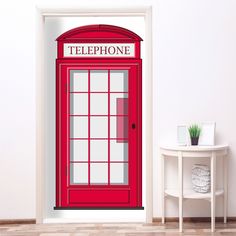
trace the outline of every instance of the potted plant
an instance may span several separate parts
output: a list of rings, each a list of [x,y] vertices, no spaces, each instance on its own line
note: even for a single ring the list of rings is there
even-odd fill
[[[200,126],[196,125],[198,124],[194,124],[192,125],[188,128],[188,130],[190,135],[191,141],[191,145],[198,145],[199,135],[200,137],[201,130]]]

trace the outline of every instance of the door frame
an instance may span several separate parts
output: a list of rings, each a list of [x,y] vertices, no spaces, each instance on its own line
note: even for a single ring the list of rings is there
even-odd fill
[[[36,51],[36,66],[35,70],[36,74],[36,223],[44,223],[45,214],[44,213],[44,195],[45,197],[44,186],[45,181],[44,174],[44,168],[45,164],[44,155],[46,148],[44,141],[46,133],[47,124],[44,118],[46,105],[47,101],[44,92],[47,87],[47,82],[44,75],[45,71],[44,64],[44,31],[45,17],[55,17],[96,16],[142,16],[145,20],[145,62],[143,66],[145,67],[145,72],[144,76],[145,80],[144,92],[148,95],[143,102],[143,112],[146,116],[145,123],[146,128],[143,134],[143,140],[146,144],[146,147],[144,155],[146,162],[146,199],[145,203],[146,213],[146,223],[151,223],[153,216],[153,172],[152,168],[153,156],[153,131],[152,133],[153,125],[153,110],[152,106],[153,100],[152,88],[153,80],[152,72],[153,68],[152,63],[153,63],[152,54],[152,6],[147,6],[137,7],[135,6],[128,8],[124,6],[122,7],[116,7],[112,6],[104,8],[99,8],[83,7],[59,8],[55,6],[51,8],[36,7],[36,33],[35,37]]]

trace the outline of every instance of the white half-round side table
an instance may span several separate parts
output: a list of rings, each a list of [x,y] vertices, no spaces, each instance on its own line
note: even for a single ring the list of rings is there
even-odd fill
[[[162,167],[161,165],[162,175],[161,173],[162,179],[162,223],[165,224],[165,197],[170,196],[178,198],[179,202],[179,232],[183,232],[183,199],[200,199],[209,200],[211,203],[211,231],[214,232],[215,230],[215,198],[219,196],[223,196],[224,201],[224,207],[223,205],[224,213],[224,223],[228,222],[227,221],[227,196],[228,192],[227,187],[227,155],[228,145],[217,145],[213,146],[160,146],[160,152]],[[198,193],[190,189],[184,189],[183,184],[183,162],[184,158],[210,158],[211,178],[211,189],[210,193]],[[169,157],[178,158],[178,188],[174,189],[165,189],[165,179],[164,175],[165,165],[165,157]],[[223,157],[224,168],[223,166],[224,175],[223,188],[221,189],[216,189],[216,160],[219,157]]]

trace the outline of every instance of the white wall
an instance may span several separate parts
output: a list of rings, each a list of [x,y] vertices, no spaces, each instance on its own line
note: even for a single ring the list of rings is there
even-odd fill
[[[216,121],[217,127],[217,143],[228,142],[230,146],[229,181],[229,216],[236,216],[236,189],[234,185],[236,162],[234,157],[236,153],[235,125],[236,115],[235,109],[236,99],[235,87],[236,69],[236,2],[232,0],[207,0],[203,1],[191,0],[135,0],[131,1],[121,0],[116,4],[128,6],[153,5],[153,32],[154,82],[153,87],[154,99],[153,103],[154,151],[153,159],[154,181],[154,217],[160,216],[160,174],[158,158],[158,144],[175,140],[176,124],[195,121]],[[35,126],[36,122],[35,111],[35,28],[35,6],[42,4],[58,7],[62,6],[55,0],[36,1],[24,0],[20,1],[12,0],[1,3],[0,12],[0,27],[1,31],[0,46],[1,75],[0,97],[0,106],[2,110],[0,118],[0,219],[9,218],[35,218]],[[185,204],[185,216],[209,216],[209,206],[207,202],[190,201]],[[177,216],[177,211],[176,201],[168,201],[167,216]],[[64,1],[64,7],[79,6],[98,1]],[[174,178],[175,172],[168,173],[169,184],[175,185]],[[99,1],[101,6],[109,6],[109,1]],[[221,213],[221,204],[218,204],[217,215]],[[174,163],[169,162],[172,171]],[[186,185],[190,184],[186,175]],[[187,163],[186,167],[191,167],[191,163]]]
[[[229,170],[229,216],[236,216],[236,189],[234,184],[236,163],[235,159],[236,149],[236,142],[235,135],[236,127],[235,123],[236,117],[236,112],[235,108],[236,100],[235,88],[236,84],[236,46],[235,42],[236,38],[235,16],[236,5],[236,1],[160,1],[158,6],[157,27],[156,35],[157,37],[156,51],[157,67],[157,72],[154,82],[154,89],[156,89],[154,100],[156,102],[154,116],[155,137],[153,142],[158,144],[176,140],[176,124],[195,121],[216,121],[217,143],[229,142],[230,147]],[[185,216],[209,216],[210,210],[210,205],[208,202],[188,201],[184,204]],[[168,216],[177,215],[177,206],[174,201],[168,201]],[[217,203],[217,215],[222,214],[221,207],[223,202],[219,199]],[[158,165],[156,158],[158,145],[154,145],[154,166]],[[157,216],[159,211],[158,204],[154,202],[154,214]],[[174,176],[169,172],[169,180],[174,182],[168,184],[175,185]],[[154,186],[154,196],[159,197],[159,188]],[[158,171],[153,170],[155,174],[154,179],[158,179]],[[187,166],[191,168],[192,163],[188,161]],[[169,163],[172,168],[168,169],[171,171],[173,167],[173,163]],[[190,184],[185,177],[186,185]],[[220,172],[218,171],[218,176],[220,179]],[[219,170],[222,168],[218,166]]]

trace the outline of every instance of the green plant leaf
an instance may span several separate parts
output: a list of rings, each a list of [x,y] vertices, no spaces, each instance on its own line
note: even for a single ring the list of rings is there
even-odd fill
[[[190,125],[188,129],[190,136],[191,137],[199,137],[201,133],[201,127],[200,126],[196,124],[191,124],[193,125]]]

